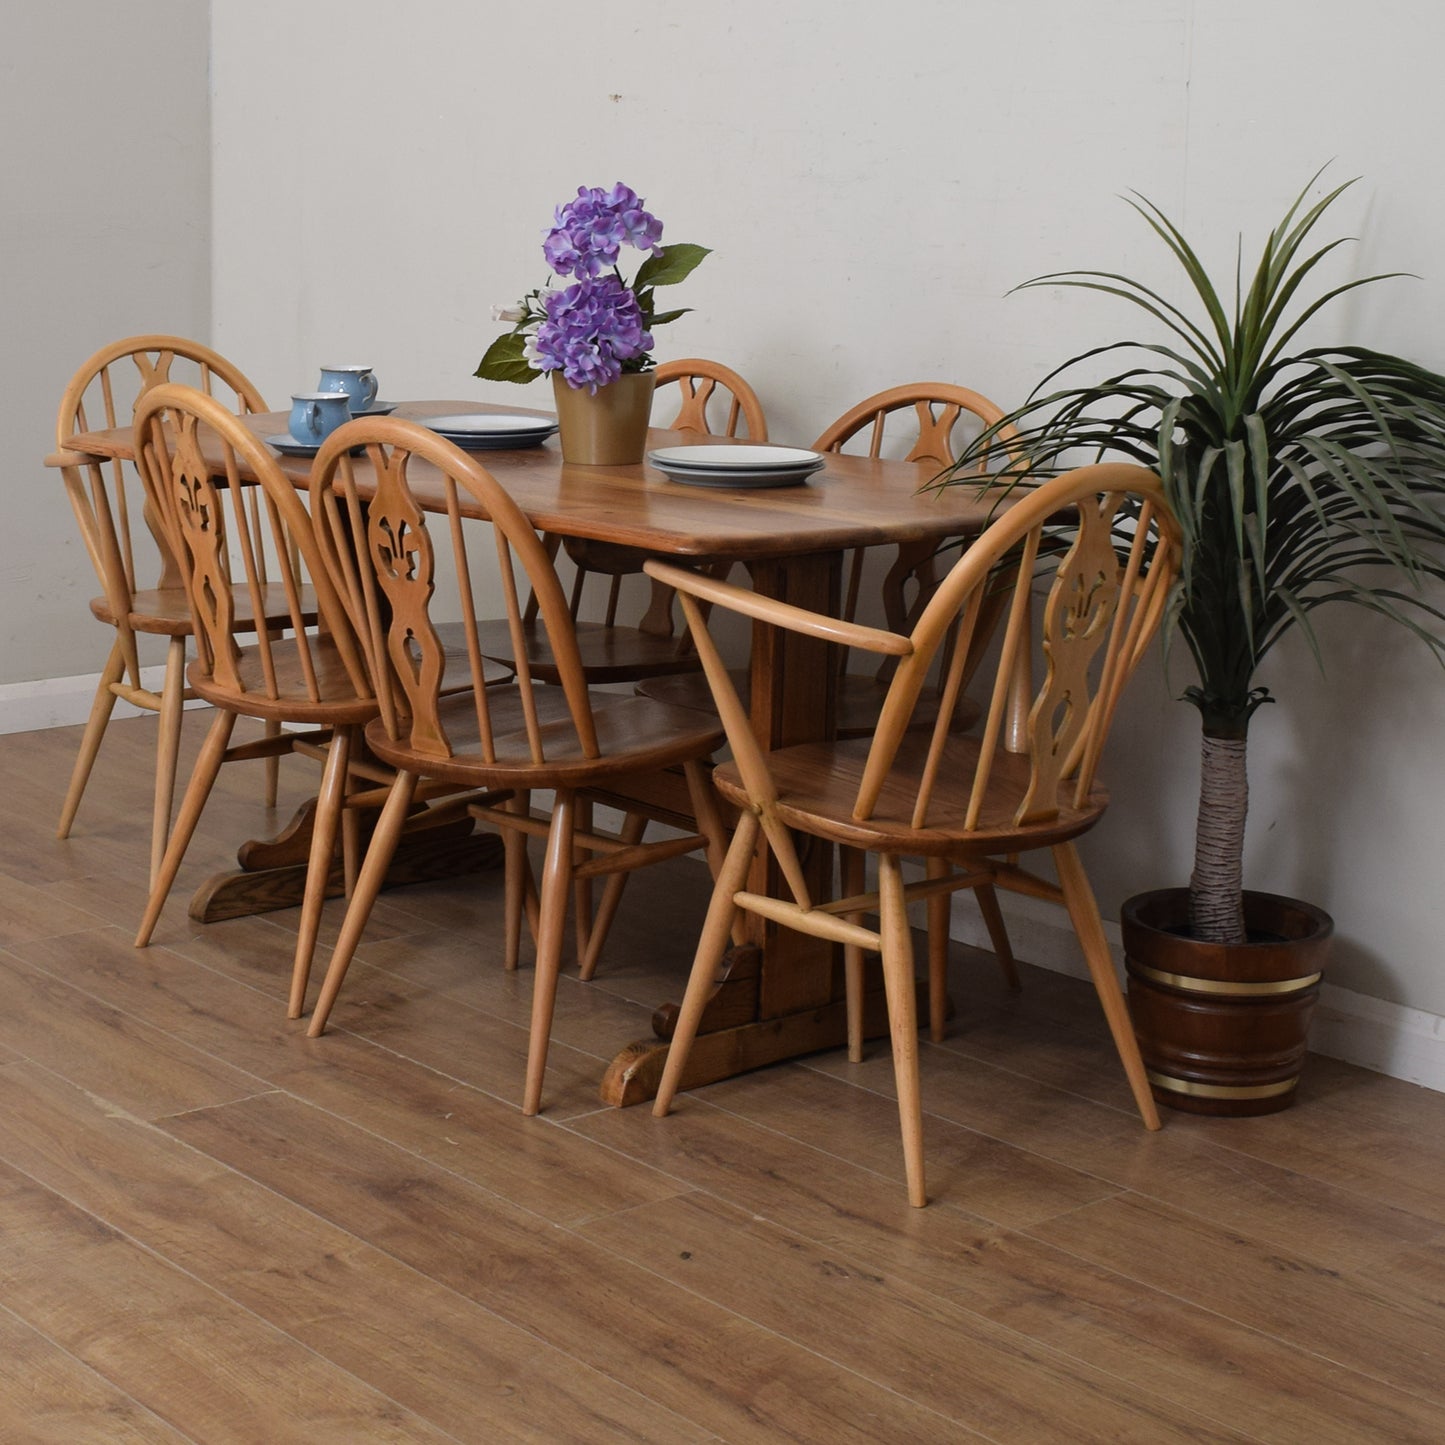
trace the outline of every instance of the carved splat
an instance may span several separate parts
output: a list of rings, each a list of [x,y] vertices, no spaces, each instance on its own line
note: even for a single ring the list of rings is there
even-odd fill
[[[185,415],[168,423],[174,429],[169,478],[175,501],[175,515],[180,534],[177,540],[190,556],[189,583],[193,612],[200,631],[198,640],[207,650],[216,679],[229,688],[241,685],[236,666],[238,648],[235,638],[235,604],[227,545],[223,499],[202,456],[195,416]]]
[[[1061,562],[1043,614],[1041,648],[1046,670],[1044,683],[1030,713],[1028,727],[1032,765],[1031,782],[1018,811],[1015,822],[1034,821],[1057,812],[1057,790],[1066,764],[1088,719],[1092,705],[1090,668],[1105,641],[1120,598],[1120,577],[1113,536],[1114,505],[1102,507],[1083,506],[1075,541]]]
[[[378,490],[369,510],[367,539],[374,571],[390,610],[386,642],[388,657],[409,703],[411,746],[430,756],[447,756],[451,749],[437,713],[437,701],[444,664],[443,647],[426,613],[434,590],[435,555],[423,515],[414,502],[405,481],[408,454],[397,450],[386,456],[374,448]]]
[[[691,358],[663,364],[656,371],[656,390],[659,397],[675,382],[681,397],[678,414],[664,423],[669,429],[707,435],[737,436],[741,425],[750,441],[767,442],[768,434],[762,407],[752,388],[734,371],[718,363],[703,359]],[[726,418],[720,429],[708,417],[709,403],[726,403]]]

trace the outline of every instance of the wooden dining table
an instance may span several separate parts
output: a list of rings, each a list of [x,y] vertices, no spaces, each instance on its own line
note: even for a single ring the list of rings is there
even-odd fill
[[[566,463],[555,439],[541,446],[476,454],[540,531],[698,565],[725,561],[745,565],[755,591],[809,610],[838,612],[844,556],[855,547],[901,545],[923,549],[982,531],[998,502],[973,486],[924,490],[934,473],[931,465],[829,453],[824,467],[801,484],[753,489],[699,487],[673,482],[648,463],[602,467]],[[831,946],[755,919],[745,943],[734,947],[689,1059],[685,1089],[847,1041],[841,962]],[[761,743],[769,749],[830,738],[834,726],[837,670],[829,644],[755,624],[749,658],[751,722]],[[654,1011],[653,1037],[629,1043],[613,1058],[600,1085],[603,1102],[621,1106],[653,1097],[661,1072],[677,1006],[668,1002]],[[133,439],[128,427],[73,437],[70,450],[91,456],[133,458]],[[392,415],[419,420],[456,413],[527,410],[445,399],[398,404]],[[888,1032],[881,981],[871,973],[865,995],[865,1031],[871,1036]],[[441,481],[417,464],[408,479],[423,508],[444,509]],[[682,790],[659,778],[647,784],[654,817],[684,807]],[[262,438],[286,432],[286,413],[246,416],[245,423]],[[722,440],[654,428],[648,449]],[[310,483],[310,458],[282,455],[278,464],[299,488]],[[818,850],[812,860],[819,897],[830,892],[831,859]],[[766,888],[768,860],[761,858],[749,887]],[[265,846],[247,845],[241,859],[265,860]]]

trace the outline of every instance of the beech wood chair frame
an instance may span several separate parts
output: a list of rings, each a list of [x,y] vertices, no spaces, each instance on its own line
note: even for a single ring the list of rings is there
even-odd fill
[[[646,606],[634,624],[618,622],[625,578],[642,576],[646,553],[632,547],[586,539],[546,535],[543,541],[555,563],[560,549],[573,567],[568,606],[575,625],[585,676],[590,684],[632,682],[697,673],[700,667],[686,629],[678,627],[672,590],[650,581]],[[679,409],[667,429],[710,436],[737,437],[741,428],[749,440],[765,444],[769,435],[763,408],[753,388],[736,371],[708,358],[686,358],[657,366],[655,397],[674,384],[680,395]],[[589,882],[580,879],[574,908],[581,978],[591,979],[627,882],[627,872],[617,872],[608,879],[594,915]],[[538,622],[537,598],[528,596],[523,618],[528,662],[538,680],[556,682],[557,670]],[[517,654],[508,621],[499,619],[480,624],[483,655],[511,667]],[[583,618],[585,594],[593,577],[607,579],[606,597],[600,621]],[[644,836],[647,820],[640,812],[627,814],[621,834],[637,843]],[[529,918],[535,914],[535,887],[528,872],[526,886]]]
[[[258,438],[212,397],[194,389],[167,383],[150,389],[136,406],[136,463],[188,598],[198,655],[187,670],[192,691],[217,710],[198,756],[135,941],[138,947],[148,944],[222,763],[296,752],[325,760],[315,813],[289,1004],[290,1017],[299,1016],[335,848],[344,816],[348,881],[355,874],[359,796],[347,796],[350,779],[389,782],[390,774],[367,764],[358,751],[361,726],[378,713],[369,671],[345,610],[320,563],[305,503]],[[244,647],[236,641],[239,615],[263,616],[268,572],[276,572],[288,609]],[[264,721],[268,732],[260,741],[231,745],[235,723],[242,715]],[[283,723],[305,726],[306,732],[284,732]],[[255,487],[243,487],[242,476],[255,478]]]
[[[173,372],[184,370],[205,394],[225,396],[236,413],[259,413],[268,409],[257,388],[228,360],[201,344],[173,335],[145,334],[118,341],[98,350],[73,375],[59,405],[54,462],[60,465],[68,497],[102,590],[90,603],[93,615],[114,629],[114,639],[100,678],[62,807],[56,836],[68,838],[117,699],[159,715],[149,876],[155,882],[169,831],[184,701],[189,698],[184,681],[187,638],[192,634],[190,612],[175,563],[159,543],[153,518],[144,511],[143,494],[121,460],[91,457],[70,451],[69,440],[80,433],[130,424],[134,405],[154,387],[171,381]],[[138,642],[139,635],[155,635],[168,640],[164,682],[159,693],[143,684]],[[268,624],[285,614],[284,599],[268,592],[264,599]],[[276,762],[271,758],[266,766],[266,802],[275,806]],[[156,584],[148,589],[139,581],[141,565],[149,561],[158,568]],[[154,559],[144,557],[140,544],[147,537],[157,545]]]
[[[1142,1120],[1152,1130],[1159,1121],[1094,900],[1073,842],[1103,814],[1107,799],[1094,776],[1120,694],[1162,619],[1178,564],[1179,534],[1155,474],[1125,463],[1079,468],[1020,496],[965,553],[936,588],[908,635],[808,612],[657,561],[647,570],[679,593],[734,756],[713,775],[725,798],[742,811],[717,881],[654,1107],[660,1117],[668,1112],[739,910],[843,946],[848,1000],[850,1058],[860,1058],[864,949],[882,954],[909,1198],[916,1207],[926,1203],[912,943],[906,905],[993,883],[1061,901],[1067,908]],[[897,666],[874,737],[763,752],[711,635],[704,609],[719,607],[780,627],[894,660]],[[931,665],[956,621],[961,633],[945,678],[945,705],[960,688],[972,637],[999,585],[1009,591],[1000,661],[981,735],[951,736],[946,705],[926,735],[909,729]],[[1045,558],[1054,571],[1040,630],[1044,673],[1015,752],[1006,727],[1017,676],[1015,665],[1031,625],[1030,593],[1037,565]],[[831,903],[813,900],[792,830],[827,839],[845,849],[844,897]],[[763,838],[776,857],[789,896],[772,897],[744,891],[754,851]],[[1048,847],[1060,881],[1054,884],[1019,867],[1018,854]],[[899,865],[910,856],[927,860],[926,878],[906,885]],[[878,890],[862,889],[864,851],[878,855]],[[930,1000],[942,999],[941,957],[930,947]],[[1062,552],[1054,530],[1063,516],[1072,536]]]
[[[722,738],[716,721],[630,696],[590,691],[567,601],[545,545],[510,496],[478,462],[426,428],[395,418],[364,418],[342,427],[323,445],[312,471],[311,502],[328,570],[359,630],[376,688],[380,716],[366,729],[369,746],[397,773],[369,846],[310,1025],[312,1037],[323,1032],[419,780],[424,777],[488,791],[470,810],[501,830],[507,854],[505,926],[507,967],[515,968],[525,901],[525,845],[529,835],[546,839],[536,927],[536,969],[523,1112],[534,1115],[540,1106],[568,898],[575,883],[707,848],[714,869],[722,858],[723,834],[704,762]],[[700,832],[650,844],[578,826],[589,786],[607,786],[629,772],[682,766]],[[488,530],[517,652],[515,682],[488,687],[471,579]],[[517,572],[529,583],[557,670],[555,684],[542,683],[529,666]],[[446,509],[436,541],[407,481],[412,465],[435,467],[443,480]],[[450,678],[432,610],[459,613],[469,676]],[[436,548],[448,547],[455,565],[455,595],[441,601]],[[356,485],[356,466],[370,466],[376,494],[363,506]],[[554,790],[550,816],[533,813],[531,790]],[[465,523],[459,501],[479,503],[490,523]],[[365,447],[366,463],[352,462],[354,447]]]

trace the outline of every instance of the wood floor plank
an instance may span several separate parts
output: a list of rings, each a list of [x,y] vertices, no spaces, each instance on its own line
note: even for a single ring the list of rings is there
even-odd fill
[[[255,1080],[249,1094],[264,1084],[283,1088],[560,1223],[626,1208],[678,1191],[668,1179],[594,1144],[579,1152],[573,1140],[520,1115],[509,1072],[488,1075],[507,1096],[495,1097],[342,1030],[308,1041],[302,1023],[286,1020],[279,1002],[222,974],[195,967],[173,951],[153,947],[139,956],[115,929],[73,940],[37,940],[19,950],[27,966],[64,974],[90,995],[131,1017],[143,1017],[174,1040]],[[484,1053],[492,1043],[481,1019],[458,1033],[457,1053]],[[517,1026],[490,1021],[491,1028],[517,1047]]]
[[[694,1108],[659,1122],[634,1111],[603,1111],[567,1125],[676,1176],[706,1194],[847,1256],[868,1270],[940,1296],[1064,1353],[1207,1416],[1217,1408],[1222,1390],[1229,1400],[1229,1424],[1271,1445],[1355,1445],[1370,1438],[1426,1445],[1445,1439],[1445,1410],[1165,1292],[1012,1230],[998,1228],[944,1204],[919,1212],[899,1209],[901,1184],[698,1100]],[[1400,1262],[1402,1276],[1414,1265],[1437,1301],[1445,1295],[1445,1255],[1413,1253]]]
[[[200,1055],[135,1015],[117,1010],[53,975],[27,966],[17,955],[0,950],[0,987],[6,1003],[0,1011],[0,1043],[21,1056],[52,1068],[121,1107],[147,1118],[245,1096],[257,1088],[257,1080]],[[103,934],[76,934],[62,941],[42,940],[28,946],[53,946],[72,959],[86,953]]]
[[[50,1340],[0,1306],[0,1439],[27,1445],[185,1445],[187,1438]]]
[[[198,927],[185,914],[193,883],[232,864],[240,841],[277,832],[316,785],[312,763],[284,759],[279,807],[264,808],[259,765],[224,769],[156,938],[167,946],[137,953],[128,942],[144,902],[155,719],[121,721],[107,739],[70,841],[52,837],[79,729],[0,736],[0,782],[9,803],[0,856],[0,1440],[287,1440],[269,1414],[324,1379],[322,1413],[297,1434],[309,1441],[579,1439],[907,1441],[1148,1438],[1219,1426],[1268,1445],[1434,1445],[1445,1436],[1437,1377],[1445,1303],[1445,1097],[1329,1059],[1310,1059],[1293,1110],[1249,1121],[1170,1116],[1157,1136],[1138,1125],[1088,984],[1023,964],[1024,992],[1011,995],[987,953],[952,949],[948,1039],[923,1046],[932,1206],[920,1213],[902,1203],[891,1063],[881,1046],[859,1067],[832,1053],[698,1091],[667,1120],[597,1109],[599,1062],[648,1029],[654,1007],[678,999],[710,884],[696,859],[635,876],[596,979],[584,989],[564,972],[544,1116],[524,1121],[517,1110],[532,974],[501,971],[499,877],[421,885],[382,896],[338,1013],[350,1024],[315,1042],[282,1017],[297,911]],[[187,714],[182,775],[210,719]]]
[[[807,1345],[820,1354],[878,1380],[997,1441],[1029,1445],[1076,1445],[1085,1441],[1244,1441],[1250,1437],[1067,1358],[901,1281],[880,1276],[837,1251],[817,1246],[701,1193],[644,1207],[644,1222],[609,1218],[585,1226],[584,1233],[698,1295]]]
[[[177,1430],[214,1445],[290,1445],[352,1445],[356,1442],[439,1442],[451,1438],[188,1276],[6,1165],[0,1163],[0,1286],[7,1308]]]
[[[1300,1103],[1289,1111],[1257,1119],[1213,1120],[1185,1116],[1184,1132],[1212,1140],[1226,1140],[1231,1149],[1445,1224],[1445,1112],[1441,1094],[1401,1080],[1384,1078],[1333,1060],[1312,1057],[1307,1068]]]
[[[559,1349],[567,1350],[674,1411],[730,1440],[931,1441],[975,1439],[973,1432],[766,1329],[761,1328],[567,1230],[557,1229],[498,1198],[354,1129],[318,1126],[313,1116],[286,1096],[269,1095],[167,1122],[177,1136],[452,1288]]]
[[[606,1376],[466,1300],[444,1284],[421,1274],[167,1135],[163,1129],[107,1110],[91,1097],[34,1066],[20,1064],[3,1072],[7,1108],[0,1112],[0,1159],[233,1301],[458,1439],[496,1438],[543,1441],[703,1441],[713,1436]]]
[[[1423,1214],[1241,1152],[1228,1146],[1235,1137],[1226,1129],[1196,1130],[1193,1119],[1170,1113],[1158,1135],[1144,1130],[1133,1113],[1102,1107],[1078,1095],[1050,1088],[1022,1075],[1002,1072],[948,1051],[925,1047],[921,1056],[924,1109],[929,1112],[1107,1182],[1190,1209],[1204,1207],[1212,1218],[1263,1240],[1273,1241],[1330,1268],[1349,1268],[1439,1233],[1438,1210]],[[812,1062],[822,1072],[893,1097],[892,1061],[875,1055],[859,1066],[834,1053]],[[759,1091],[758,1110],[767,1108],[764,1082],[746,1085]]]
[[[55,936],[104,925],[108,920],[98,912],[64,904],[48,894],[45,888],[22,882],[0,875],[0,947],[36,938]]]
[[[793,1066],[754,1072],[698,1091],[697,1101],[732,1113],[810,1153],[817,1150],[874,1172],[902,1189],[903,1169],[898,1112],[894,1098],[860,1087],[839,1087],[838,1079],[808,1067]],[[1122,1186],[945,1120],[931,1117],[926,1121],[927,1169],[931,1198],[995,1222],[1020,1227],[1118,1192]],[[658,1121],[657,1127],[686,1133],[692,1098],[683,1095],[671,1120]],[[605,1129],[609,1121],[599,1120],[595,1127]]]
[[[1387,1293],[1368,1279],[1319,1266],[1298,1252],[1279,1249],[1226,1229],[1204,1218],[1140,1196],[1121,1195],[1042,1224],[1029,1232],[1067,1251],[1199,1305],[1439,1405],[1445,1404],[1445,1313],[1437,1303]]]

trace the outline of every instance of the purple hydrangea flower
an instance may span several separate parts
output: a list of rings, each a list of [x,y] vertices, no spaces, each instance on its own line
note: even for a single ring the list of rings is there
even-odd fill
[[[608,191],[580,186],[576,198],[555,210],[555,225],[544,240],[543,251],[549,265],[555,273],[581,280],[596,278],[603,269],[616,264],[622,244],[655,254],[661,250],[662,223],[644,209],[644,204],[634,191],[619,182]]]
[[[614,275],[598,279],[584,278],[563,289],[543,294],[541,301],[547,317],[538,327],[527,357],[539,371],[561,371],[567,383],[575,389],[586,386],[591,394],[621,374],[623,363],[646,355],[654,343],[651,333],[645,329],[636,295]]]

